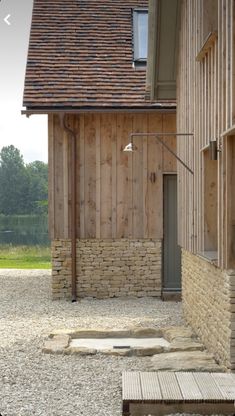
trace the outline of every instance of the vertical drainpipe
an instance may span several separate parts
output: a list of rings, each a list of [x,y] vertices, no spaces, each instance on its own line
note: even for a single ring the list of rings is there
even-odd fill
[[[71,205],[70,209],[71,223],[71,247],[72,265],[71,288],[71,301],[76,303],[77,299],[76,274],[76,257],[77,259],[76,250],[76,236],[77,224],[76,195],[76,137],[76,133],[74,130],[67,126],[66,121],[66,114],[63,117],[63,123],[64,129],[68,132],[71,139],[71,145],[70,149],[71,157]]]

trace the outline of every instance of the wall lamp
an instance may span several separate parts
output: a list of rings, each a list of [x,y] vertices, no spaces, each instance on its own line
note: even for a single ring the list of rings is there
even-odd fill
[[[217,140],[210,140],[209,145],[209,147],[210,159],[215,161],[218,160],[218,152],[219,152],[217,144]]]
[[[133,152],[137,150],[137,146],[133,143],[133,138],[136,137],[141,137],[145,136],[149,137],[153,137],[165,148],[192,174],[194,174],[194,173],[191,168],[189,168],[183,160],[164,142],[161,138],[161,137],[170,136],[193,136],[193,134],[191,133],[164,133],[160,132],[162,133],[131,133],[130,136],[131,141],[128,145],[127,144],[123,150],[123,151],[128,152]]]

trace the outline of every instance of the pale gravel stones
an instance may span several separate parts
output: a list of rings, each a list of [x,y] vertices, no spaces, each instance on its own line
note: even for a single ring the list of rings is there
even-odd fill
[[[162,302],[157,299],[148,298],[138,299],[117,299],[101,301],[85,299],[75,304],[66,301],[52,302],[50,296],[50,272],[42,270],[0,270],[0,332],[1,336],[0,349],[0,413],[5,416],[121,416],[121,371],[134,371],[149,370],[150,358],[146,357],[116,357],[100,355],[93,355],[85,357],[76,355],[58,355],[42,354],[41,350],[45,339],[55,328],[85,328],[104,327],[108,329],[117,328],[128,328],[132,326],[142,328],[149,327],[160,328],[176,325],[182,325],[181,304],[174,302]]]
[[[166,303],[154,298],[130,299],[85,300],[75,303],[64,301],[51,301],[50,292],[50,271],[0,270],[0,332],[1,336],[0,349],[0,413],[5,416],[121,416],[121,371],[140,371],[148,368],[150,361],[150,357],[116,357],[98,354],[89,356],[69,355],[57,355],[43,354],[41,350],[46,337],[56,328],[99,328],[114,329],[135,327],[143,328],[147,327],[160,328],[183,323],[181,312],[181,304],[174,302]]]

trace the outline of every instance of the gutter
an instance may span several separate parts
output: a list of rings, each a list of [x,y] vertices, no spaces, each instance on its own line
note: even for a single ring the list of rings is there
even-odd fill
[[[70,210],[71,220],[71,250],[72,264],[71,287],[71,301],[76,303],[77,299],[76,273],[76,263],[77,259],[76,248],[76,240],[77,220],[76,197],[77,192],[76,187],[76,132],[72,129],[66,124],[66,114],[63,117],[63,128],[67,131],[71,138],[71,197],[71,206]]]
[[[100,108],[102,107],[96,108],[79,108],[73,107],[75,108],[51,107],[28,107],[24,110],[20,111],[22,115],[26,115],[28,117],[35,114],[60,114],[58,113],[67,114],[74,114],[97,113],[142,113],[146,112],[151,113],[161,112],[168,113],[176,113],[176,103],[172,104],[166,104],[156,107],[149,107],[127,108],[123,107],[115,108]]]

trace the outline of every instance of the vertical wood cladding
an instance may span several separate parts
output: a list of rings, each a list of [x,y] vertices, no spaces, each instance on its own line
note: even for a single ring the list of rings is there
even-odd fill
[[[176,159],[159,144],[156,139],[144,137],[133,139],[138,149],[135,153],[127,153],[123,152],[124,147],[130,142],[130,133],[137,132],[174,132],[176,128],[175,123],[175,114],[171,113],[165,114],[157,113],[128,113],[90,114],[74,115],[69,117],[69,126],[76,131],[77,153],[77,238],[85,239],[102,238],[149,238],[162,239],[162,173],[176,172]],[[69,208],[71,203],[70,176],[71,163],[70,158],[70,145],[72,138],[64,131],[58,115],[49,115],[49,191],[50,207],[49,222],[51,238],[69,238],[72,225],[69,216]],[[176,138],[165,137],[165,142],[176,152]]]
[[[227,202],[231,196],[228,177],[230,173],[228,150],[231,145],[229,136],[235,132],[235,68],[234,64],[235,44],[235,4],[233,0],[182,0],[182,8],[179,55],[178,80],[177,131],[195,133],[193,138],[179,138],[177,142],[179,156],[189,165],[194,172],[193,176],[178,163],[178,183],[179,205],[178,213],[179,227],[179,243],[184,249],[194,253],[205,251],[205,212],[208,208],[206,199],[210,190],[205,185],[204,174],[205,153],[208,149],[211,140],[216,140],[219,149],[218,160],[211,163],[217,164],[217,196],[213,210],[217,209],[217,216],[216,220],[218,247],[218,265],[223,268],[231,267],[228,245],[231,238],[228,223],[231,217],[231,204]]]

